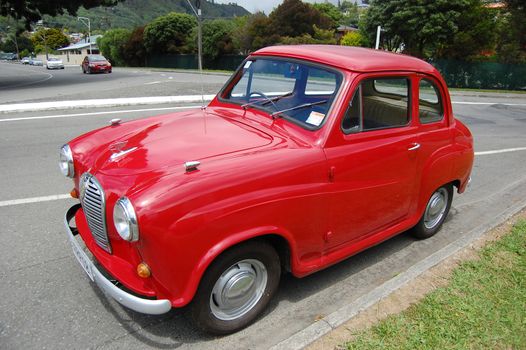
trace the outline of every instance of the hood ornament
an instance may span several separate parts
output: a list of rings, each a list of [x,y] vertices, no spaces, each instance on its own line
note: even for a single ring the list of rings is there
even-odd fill
[[[187,173],[192,172],[198,170],[200,163],[199,161],[188,161],[184,163],[185,170]]]
[[[132,147],[132,148],[125,150],[119,151],[121,152],[113,153],[110,157],[110,161],[115,161],[119,158],[123,156],[136,150],[138,148],[136,147]]]
[[[116,126],[120,124],[121,123],[121,119],[117,118],[113,119],[110,120],[110,125],[112,126]]]

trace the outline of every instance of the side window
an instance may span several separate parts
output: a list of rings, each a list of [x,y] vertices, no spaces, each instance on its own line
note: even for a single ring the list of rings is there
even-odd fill
[[[440,94],[438,89],[434,83],[427,79],[422,79],[419,84],[419,116],[420,122],[424,124],[431,123],[439,121],[443,119],[443,108],[441,99]]]
[[[404,77],[387,78],[364,79],[355,93],[342,123],[342,130],[346,133],[404,126],[408,124],[410,120],[410,103],[409,98],[410,88],[409,79]]]

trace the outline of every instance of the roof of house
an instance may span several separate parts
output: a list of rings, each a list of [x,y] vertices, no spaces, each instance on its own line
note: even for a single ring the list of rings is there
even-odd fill
[[[379,50],[357,47],[330,45],[285,45],[281,46],[273,46],[261,49],[251,54],[254,56],[282,56],[313,61],[344,69],[360,72],[389,71],[398,71],[402,70],[426,73],[437,73],[436,69],[427,62],[411,56]]]
[[[87,41],[87,37],[74,44],[72,44],[66,47],[60,48],[57,50],[59,51],[80,50],[84,48],[89,47],[91,41],[91,46],[92,48],[96,48],[97,46],[96,42],[99,37],[102,37],[102,35],[91,35],[89,41]]]

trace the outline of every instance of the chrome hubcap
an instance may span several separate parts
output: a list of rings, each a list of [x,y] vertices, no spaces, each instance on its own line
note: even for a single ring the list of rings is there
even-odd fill
[[[210,308],[215,317],[222,320],[233,320],[243,316],[251,310],[258,302],[262,296],[266,287],[268,278],[267,271],[263,263],[257,260],[251,259],[247,259],[239,262],[228,268],[219,278],[214,285],[210,298]]]
[[[424,224],[427,229],[433,229],[442,219],[445,213],[448,201],[448,194],[447,189],[441,188],[432,195],[427,205],[424,216]]]

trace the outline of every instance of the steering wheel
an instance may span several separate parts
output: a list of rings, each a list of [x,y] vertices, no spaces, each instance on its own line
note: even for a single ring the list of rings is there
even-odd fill
[[[262,92],[258,91],[252,91],[249,95],[249,100],[253,95],[257,95],[262,97],[267,101],[271,103],[276,110],[278,110],[277,106],[275,104],[272,99],[270,99],[267,95]]]

